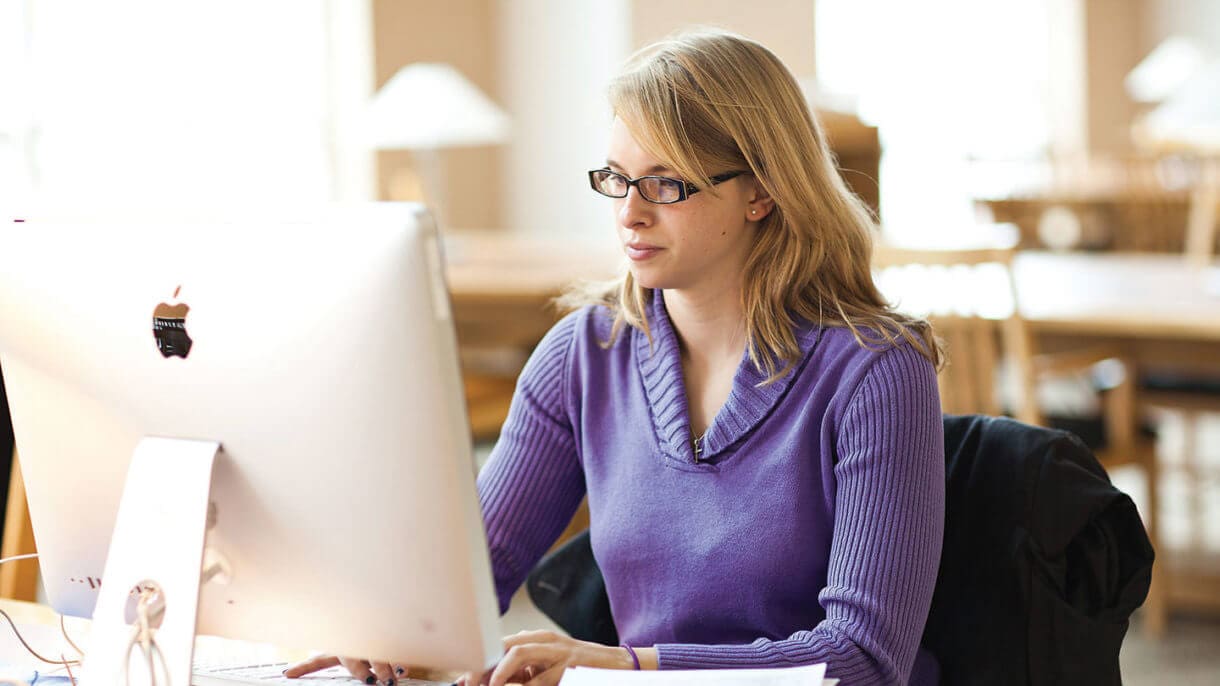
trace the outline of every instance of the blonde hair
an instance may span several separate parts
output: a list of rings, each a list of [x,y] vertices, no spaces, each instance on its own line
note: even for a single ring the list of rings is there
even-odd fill
[[[681,33],[638,51],[610,87],[611,108],[644,150],[700,188],[715,193],[708,176],[723,170],[748,169],[775,202],[773,210],[762,220],[746,263],[742,296],[749,358],[771,383],[780,378],[801,358],[793,317],[820,325],[848,326],[861,346],[880,350],[906,340],[939,368],[942,354],[928,322],[894,312],[875,287],[870,266],[874,221],[870,212],[841,180],[823,135],[791,73],[771,51],[751,39],[716,29]],[[563,308],[597,304],[609,307],[614,319],[607,347],[629,325],[650,335],[647,314],[652,292],[637,284],[629,271],[614,282],[575,289],[559,300]]]

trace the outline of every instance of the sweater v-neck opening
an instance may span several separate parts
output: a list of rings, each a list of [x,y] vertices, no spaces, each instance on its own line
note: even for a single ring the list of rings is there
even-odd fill
[[[633,329],[638,363],[659,448],[665,457],[679,464],[695,465],[689,409],[682,367],[679,342],[666,308],[662,291],[658,289],[652,292],[649,320],[652,342],[641,330]],[[738,444],[762,423],[783,397],[816,344],[820,330],[815,326],[804,326],[796,333],[803,357],[787,374],[770,384],[762,385],[766,378],[745,352],[735,372],[730,392],[724,404],[710,422],[701,442],[702,449],[698,464],[712,466],[731,456]]]

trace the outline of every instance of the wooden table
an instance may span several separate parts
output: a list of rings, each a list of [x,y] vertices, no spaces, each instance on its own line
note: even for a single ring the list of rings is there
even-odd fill
[[[559,317],[552,301],[569,286],[581,280],[606,280],[614,277],[622,256],[615,248],[612,229],[607,229],[607,236],[584,239],[471,231],[446,234],[444,244],[447,273],[459,341],[463,347],[517,346],[531,349]]]
[[[1170,191],[1150,189],[1139,191],[1109,189],[1111,190],[1044,192],[1022,197],[982,198],[975,201],[989,209],[994,221],[1014,224],[1019,227],[1022,248],[1046,247],[1039,228],[1048,210],[1055,208],[1066,209],[1080,224],[1081,233],[1076,249],[1098,248],[1120,251],[1129,250],[1180,254],[1186,247],[1191,196],[1186,190]]]
[[[1044,350],[1090,343],[1112,344],[1128,351],[1136,362],[1146,368],[1187,370],[1220,374],[1220,264],[1201,269],[1189,267],[1182,256],[1156,254],[1023,252],[1016,258],[1014,274],[1021,310]]]

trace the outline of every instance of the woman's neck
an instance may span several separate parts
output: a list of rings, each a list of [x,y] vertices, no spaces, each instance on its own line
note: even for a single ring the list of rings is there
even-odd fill
[[[717,366],[727,363],[735,369],[745,351],[746,333],[740,288],[727,288],[714,291],[666,290],[664,294],[666,307],[671,322],[679,340],[683,358]]]

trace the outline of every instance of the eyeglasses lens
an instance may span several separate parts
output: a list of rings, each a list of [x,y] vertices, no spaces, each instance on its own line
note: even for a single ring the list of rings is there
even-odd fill
[[[640,180],[638,187],[646,199],[656,203],[671,203],[680,199],[681,193],[679,184],[673,180],[653,177],[649,177]]]
[[[628,186],[625,179],[621,176],[607,170],[597,170],[593,175],[597,190],[606,195],[613,197],[625,197]]]

